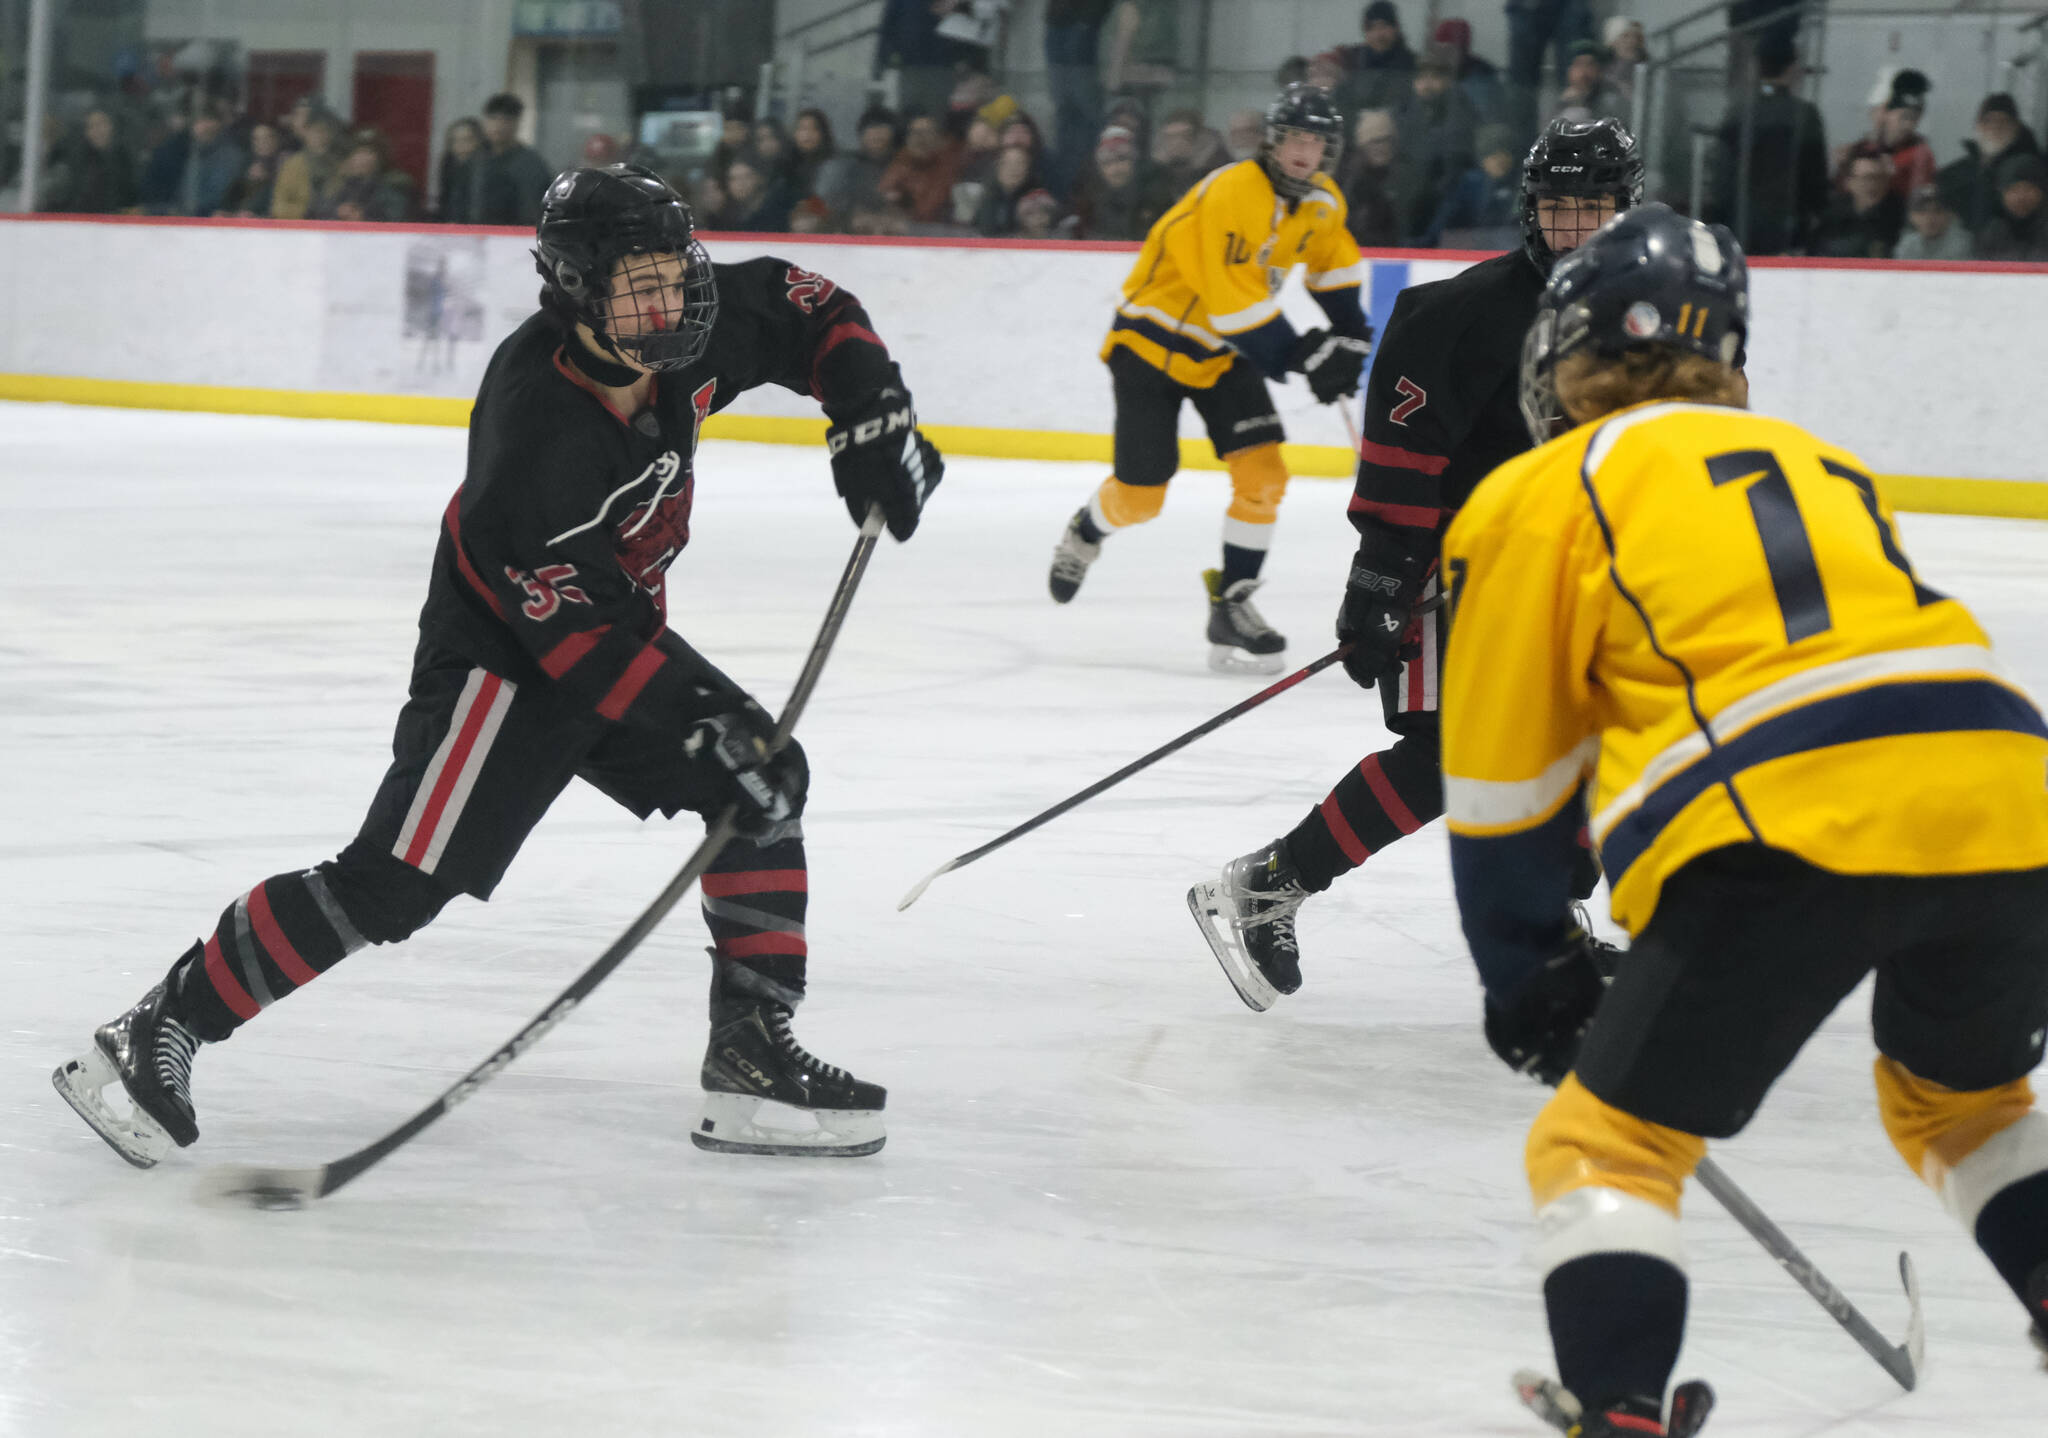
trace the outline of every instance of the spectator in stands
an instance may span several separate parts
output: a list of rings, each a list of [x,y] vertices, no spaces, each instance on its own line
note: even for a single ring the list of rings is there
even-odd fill
[[[188,126],[172,133],[151,154],[137,185],[141,206],[150,213],[208,217],[218,211],[225,196],[243,170],[246,155],[226,132],[227,111],[221,101],[201,100]]]
[[[1139,152],[1136,137],[1126,128],[1113,125],[1105,129],[1096,146],[1091,169],[1078,184],[1073,201],[1075,213],[1074,233],[1081,238],[1104,240],[1142,240],[1172,201]]]
[[[878,195],[858,200],[848,219],[848,232],[857,235],[898,237],[908,235],[911,229],[910,217],[902,206],[891,203]]]
[[[1019,200],[1017,206],[1017,238],[1045,239],[1054,237],[1060,211],[1058,202],[1047,190],[1039,189],[1028,193]]]
[[[436,216],[442,223],[459,224],[476,223],[471,207],[474,186],[473,167],[484,144],[483,130],[480,122],[472,117],[464,117],[450,124],[444,134],[443,149],[437,177]]]
[[[1846,193],[1837,193],[1821,220],[1811,244],[1811,253],[1826,258],[1890,258],[1904,225],[1904,205],[1890,187],[1890,162],[1883,154],[1863,154],[1850,161]]]
[[[2007,155],[2039,154],[2038,143],[2030,130],[2020,122],[2013,95],[1993,92],[1980,103],[1971,140],[1964,141],[1965,156],[1940,170],[1936,178],[1948,203],[1968,229],[1979,232],[1999,213],[2000,205],[1994,174],[1997,166]]]
[[[487,147],[477,155],[473,174],[472,211],[478,224],[532,227],[537,221],[546,191],[553,178],[553,171],[533,149],[518,140],[517,135],[525,105],[515,94],[503,93],[492,96],[484,105],[483,120]]]
[[[1112,0],[1048,0],[1044,17],[1044,55],[1053,106],[1054,147],[1045,164],[1059,193],[1070,193],[1087,164],[1090,148],[1102,125],[1103,91],[1098,57],[1101,30]]]
[[[1340,47],[1335,53],[1347,75],[1335,97],[1340,109],[1349,114],[1359,110],[1388,108],[1400,102],[1406,92],[1417,61],[1402,32],[1399,13],[1392,0],[1372,0],[1364,8],[1360,19],[1363,43]]]
[[[1476,138],[1477,162],[1460,177],[1446,193],[1423,238],[1429,248],[1443,244],[1446,232],[1498,231],[1511,233],[1519,222],[1520,166],[1510,131],[1505,125],[1492,124],[1479,127]],[[1481,236],[1468,235],[1459,243],[1462,248],[1509,248],[1508,234]]]
[[[1192,109],[1180,109],[1169,114],[1161,124],[1152,142],[1151,159],[1163,185],[1176,199],[1191,188],[1214,167],[1202,151],[1207,148],[1203,140],[1205,129],[1200,112]]]
[[[1341,160],[1337,180],[1347,202],[1347,227],[1362,247],[1391,247],[1406,244],[1426,226],[1436,207],[1433,192],[1410,160],[1400,152],[1397,128],[1388,110],[1365,110],[1354,121],[1352,145]]]
[[[1402,151],[1409,156],[1433,193],[1431,209],[1445,188],[1473,163],[1477,117],[1466,97],[1454,87],[1455,60],[1449,50],[1433,45],[1427,50],[1412,75],[1409,93],[1393,115]]]
[[[944,221],[949,216],[951,189],[959,174],[960,147],[947,138],[938,120],[929,114],[914,114],[909,121],[903,147],[877,184],[881,197],[904,208],[914,222],[930,224]]]
[[[1498,67],[1471,53],[1472,31],[1470,23],[1462,19],[1448,19],[1437,23],[1432,37],[1433,43],[1447,47],[1456,57],[1455,81],[1483,123],[1499,120],[1505,115],[1505,92]]]
[[[1608,53],[1599,42],[1587,39],[1573,43],[1557,105],[1550,117],[1551,122],[1561,118],[1581,121],[1608,118],[1626,120],[1626,105],[1621,96],[1607,81]]]
[[[721,177],[707,169],[687,191],[688,201],[699,226],[708,230],[717,230],[717,218],[727,205],[727,195]]]
[[[50,170],[40,195],[41,207],[47,211],[80,214],[101,214],[129,210],[139,202],[133,157],[119,142],[115,121],[109,109],[96,107],[87,113],[78,133],[58,145],[52,153]]]
[[[1018,231],[1017,204],[1026,194],[1044,189],[1033,155],[1027,147],[1006,145],[998,153],[989,179],[984,186],[971,218],[974,229],[983,236],[1008,236]]]
[[[1718,127],[1711,174],[1707,218],[1731,226],[1748,253],[1763,256],[1801,252],[1831,201],[1823,120],[1817,109],[1797,94],[1803,69],[1795,41],[1780,31],[1764,34],[1754,46],[1760,80],[1754,95],[1731,106]],[[1745,192],[1743,154],[1745,133],[1749,144]]]
[[[800,204],[805,200],[839,188],[843,183],[842,174],[851,168],[851,159],[838,154],[830,120],[821,109],[810,107],[799,111],[791,130],[790,144],[793,160],[791,172],[792,188]],[[831,209],[829,201],[823,208],[828,219]]]
[[[389,172],[387,146],[381,134],[373,129],[363,129],[352,137],[333,181],[315,201],[312,218],[362,222],[386,222],[406,219],[408,208],[407,197]]]
[[[943,114],[955,82],[954,47],[937,33],[940,16],[932,0],[885,0],[878,31],[872,75],[879,80],[888,69],[898,71],[898,101],[906,113],[914,111],[930,115]]]
[[[1923,72],[1909,68],[1881,72],[1872,103],[1870,131],[1842,148],[1836,167],[1836,184],[1845,187],[1849,163],[1858,156],[1874,154],[1885,156],[1891,162],[1895,191],[1902,201],[1921,185],[1935,178],[1937,169],[1931,149],[1916,131],[1931,83]]]
[[[281,120],[286,157],[296,153],[305,144],[304,131],[306,122],[319,107],[319,100],[316,94],[310,92],[301,95],[294,101]]]
[[[333,180],[342,158],[339,152],[342,124],[332,113],[316,105],[299,124],[302,148],[282,162],[273,191],[271,216],[282,219],[304,219],[310,214],[315,199]]]
[[[713,220],[711,228],[722,231],[781,233],[787,231],[790,199],[781,181],[770,179],[747,154],[736,157],[728,167],[725,181],[726,201]]]
[[[1025,148],[1029,153],[1035,168],[1043,174],[1048,160],[1047,148],[1044,137],[1036,121],[1026,112],[1020,109],[1004,120],[999,129],[999,144],[1001,148]]]
[[[752,124],[746,155],[756,170],[772,183],[791,184],[796,166],[796,155],[779,120],[772,117],[763,117]]]
[[[1975,258],[1975,247],[1971,234],[1960,224],[1942,196],[1938,185],[1928,183],[1916,191],[1908,206],[1908,228],[1894,248],[1893,257],[1902,260],[1959,261]]]
[[[243,172],[229,189],[221,203],[222,213],[242,217],[269,217],[278,171],[284,159],[280,127],[264,122],[258,122],[249,129],[249,156]]]
[[[2048,197],[2048,166],[2038,154],[2014,154],[2001,161],[1996,171],[2001,209],[1977,236],[1977,258],[1985,260],[2020,261],[2048,261],[2048,213],[2043,210],[2044,197]]]
[[[857,125],[855,150],[842,170],[829,171],[829,180],[818,192],[838,224],[850,224],[854,211],[865,203],[871,209],[881,205],[879,184],[895,157],[901,139],[896,114],[878,106],[862,113]]]
[[[788,229],[791,234],[811,235],[826,232],[829,227],[831,216],[823,201],[813,194],[799,200],[790,213]]]
[[[1560,75],[1569,69],[1572,45],[1592,37],[1592,22],[1587,0],[1506,0],[1505,11],[1508,27],[1507,83],[1509,92],[1509,122],[1518,136],[1535,134],[1537,101],[1545,49],[1554,49],[1556,69]]]
[[[1263,143],[1264,133],[1264,119],[1261,111],[1254,109],[1240,109],[1230,114],[1225,133],[1226,153],[1230,161],[1239,161],[1256,157]]]
[[[733,159],[744,153],[751,139],[751,122],[744,110],[735,107],[723,114],[720,140],[714,149],[709,164],[710,172],[718,177],[722,185],[726,169]]]
[[[1624,106],[1632,109],[1636,80],[1636,67],[1648,59],[1647,37],[1642,21],[1623,15],[1615,15],[1605,21],[1601,37],[1609,56],[1606,71],[1607,84],[1621,97]]]

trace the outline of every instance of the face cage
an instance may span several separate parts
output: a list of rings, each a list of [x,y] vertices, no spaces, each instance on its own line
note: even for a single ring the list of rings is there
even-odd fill
[[[1291,198],[1298,198],[1312,189],[1315,174],[1334,175],[1341,157],[1342,137],[1296,126],[1267,123],[1264,133],[1264,148],[1268,175],[1277,192]],[[1315,171],[1305,179],[1297,180],[1287,175],[1278,162],[1277,151],[1285,136],[1298,133],[1310,135],[1322,141],[1322,157]]]
[[[1630,207],[1628,193],[1619,185],[1590,192],[1555,192],[1547,194],[1539,191],[1535,194],[1533,223],[1546,248],[1554,258],[1559,258],[1584,244],[1607,220],[1595,220],[1583,210],[1575,210],[1567,224],[1559,227],[1565,235],[1572,238],[1571,247],[1559,248],[1544,230],[1543,207],[1546,201],[1611,199],[1614,203],[1613,216],[1623,213]]]
[[[1523,342],[1518,393],[1519,405],[1533,444],[1540,446],[1571,428],[1555,390],[1553,342],[1557,314],[1547,309],[1539,312]]]
[[[654,372],[681,369],[701,357],[708,345],[719,304],[709,258],[699,242],[693,238],[677,250],[628,253],[615,262],[606,293],[592,297],[584,306],[585,316],[601,346]],[[631,293],[642,279],[654,273],[660,259],[680,255],[686,270],[680,294],[665,288],[656,292],[654,302]],[[615,331],[612,293],[623,281],[627,314],[647,325],[643,331],[623,333]]]

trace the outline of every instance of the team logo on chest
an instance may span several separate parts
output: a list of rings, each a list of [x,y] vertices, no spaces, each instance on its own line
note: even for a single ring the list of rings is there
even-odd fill
[[[615,547],[622,569],[637,586],[653,594],[662,591],[665,569],[688,543],[694,473],[675,451],[669,449],[648,465],[629,489],[636,502],[615,530]],[[642,498],[642,488],[652,487]]]

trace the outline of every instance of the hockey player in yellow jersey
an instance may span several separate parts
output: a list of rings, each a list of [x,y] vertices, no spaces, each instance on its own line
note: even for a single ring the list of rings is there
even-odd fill
[[[1733,238],[1654,205],[1622,214],[1555,268],[1524,351],[1522,396],[1534,430],[1576,426],[1492,472],[1453,522],[1443,546],[1453,614],[1442,700],[1443,756],[1457,902],[1484,987],[1488,1041],[1511,1066],[1558,1086],[1526,1144],[1547,1310],[1562,1381],[1583,1403],[1580,1438],[1691,1432],[1697,1414],[1662,1413],[1688,1302],[1677,1215],[1682,1187],[1712,1139],[1734,1135],[1827,1014],[1873,969],[1878,1108],[1892,1143],[1968,1230],[2048,1341],[2048,1127],[2028,1086],[2048,1025],[2048,727],[2034,701],[2004,674],[1970,612],[1917,577],[1861,459],[1793,424],[1745,411],[1746,270]],[[1608,987],[1567,907],[1575,835],[1588,815],[1630,947]]]
[[[1289,477],[1279,454],[1283,430],[1265,383],[1300,371],[1321,403],[1341,402],[1357,392],[1372,336],[1359,300],[1364,267],[1345,225],[1346,205],[1330,177],[1341,140],[1341,119],[1324,90],[1294,84],[1269,106],[1260,156],[1222,167],[1201,180],[1154,225],[1128,280],[1101,355],[1110,370],[1116,407],[1113,473],[1070,522],[1055,551],[1048,585],[1056,602],[1070,602],[1108,533],[1156,517],[1179,462],[1178,418],[1183,401],[1193,402],[1232,481],[1219,568],[1206,571],[1211,668],[1269,673],[1282,668],[1285,643],[1250,604]],[[1308,288],[1330,325],[1299,335],[1282,314],[1277,291],[1296,264],[1306,265]]]

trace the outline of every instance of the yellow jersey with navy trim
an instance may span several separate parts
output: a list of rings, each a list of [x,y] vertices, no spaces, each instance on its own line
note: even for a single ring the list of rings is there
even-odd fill
[[[1970,611],[1921,582],[1900,545],[1891,515],[1858,457],[1782,420],[1722,406],[1653,402],[1587,424],[1495,469],[1477,488],[1448,531],[1443,549],[1454,614],[1442,686],[1442,761],[1460,907],[1483,975],[1528,960],[1545,915],[1562,916],[1568,852],[1587,817],[1612,889],[1614,919],[1635,934],[1650,922],[1664,881],[1690,859],[1725,844],[1763,843],[1839,873],[1928,875],[2017,870],[2048,865],[2048,729],[2034,700],[2003,671]]]
[[[1105,361],[1119,345],[1181,384],[1193,388],[1211,388],[1237,356],[1231,339],[1282,320],[1278,292],[1295,264],[1306,264],[1308,290],[1320,299],[1348,289],[1354,302],[1365,273],[1355,241],[1346,228],[1346,203],[1328,176],[1318,173],[1309,192],[1292,205],[1276,194],[1261,163],[1254,158],[1221,167],[1202,179],[1154,224],[1129,278],[1101,354]]]

